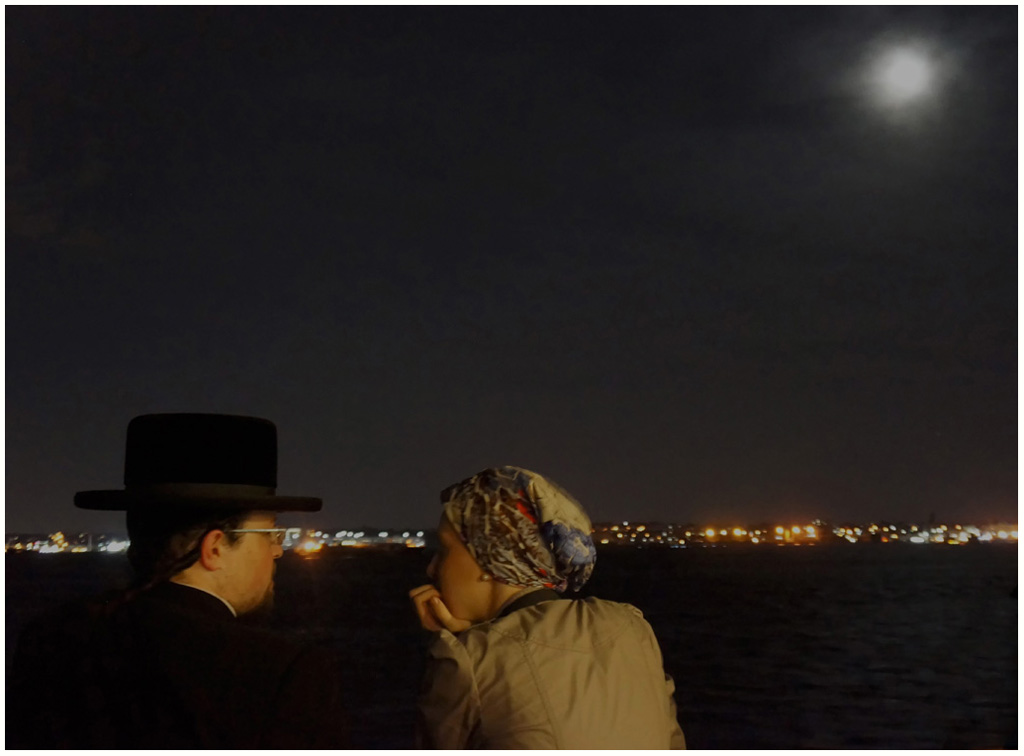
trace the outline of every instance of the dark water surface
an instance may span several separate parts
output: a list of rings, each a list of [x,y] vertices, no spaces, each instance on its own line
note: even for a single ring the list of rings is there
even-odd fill
[[[1017,746],[1017,547],[1004,545],[953,548],[860,544],[848,547],[675,550],[602,550],[587,594],[632,603],[643,610],[661,642],[667,671],[675,677],[680,720],[691,748],[1000,748]],[[428,636],[418,628],[405,593],[423,582],[428,553],[420,549],[388,553],[335,548],[314,561],[288,554],[279,561],[274,626],[335,643],[346,662],[354,747],[412,748],[414,703]],[[124,583],[128,573],[123,557],[95,554],[6,556],[6,647],[8,664],[19,627],[27,617],[55,604]]]

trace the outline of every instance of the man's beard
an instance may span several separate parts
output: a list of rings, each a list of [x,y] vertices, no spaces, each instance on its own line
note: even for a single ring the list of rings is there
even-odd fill
[[[264,613],[268,613],[272,611],[274,606],[274,582],[272,578],[259,604],[255,607],[253,611]]]
[[[274,579],[272,575],[267,588],[260,600],[259,603],[239,616],[245,620],[258,623],[267,619],[272,615],[274,604]]]

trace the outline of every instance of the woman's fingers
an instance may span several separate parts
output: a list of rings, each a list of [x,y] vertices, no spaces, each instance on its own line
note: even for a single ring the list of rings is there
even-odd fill
[[[428,599],[429,606],[435,617],[444,627],[453,633],[458,633],[468,628],[472,625],[469,621],[453,617],[439,595]]]
[[[429,605],[430,599],[441,596],[434,585],[428,584],[412,589],[409,594],[421,624],[426,629],[433,632],[441,631],[442,627]]]
[[[470,622],[453,616],[445,605],[437,588],[431,584],[426,584],[410,590],[409,594],[422,626],[429,631],[436,632],[447,628],[450,632],[457,633],[471,626]]]
[[[409,591],[409,595],[414,601],[419,596],[424,594],[439,595],[437,588],[432,584],[425,584],[413,589]]]

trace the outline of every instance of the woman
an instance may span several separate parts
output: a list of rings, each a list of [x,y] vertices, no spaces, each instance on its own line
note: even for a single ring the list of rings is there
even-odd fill
[[[554,749],[685,748],[684,736],[676,720],[672,681],[663,671],[661,653],[651,628],[634,606],[597,599],[567,600],[559,595],[567,589],[579,590],[591,574],[595,560],[590,521],[578,502],[553,482],[527,470],[510,466],[488,469],[442,492],[443,513],[438,530],[440,548],[427,570],[432,583],[409,592],[423,627],[439,634],[431,645],[419,706],[419,744],[434,748]]]

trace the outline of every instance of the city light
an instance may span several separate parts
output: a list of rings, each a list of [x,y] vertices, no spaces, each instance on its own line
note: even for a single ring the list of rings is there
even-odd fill
[[[975,533],[988,533],[988,541],[1016,543],[1014,525],[1004,524],[987,528],[963,526],[959,529],[939,524],[924,527],[907,524],[872,523],[863,527],[847,524],[834,527],[818,520],[809,525],[765,525],[759,528],[736,525],[728,529],[718,527],[668,524],[636,523],[631,526],[607,523],[594,524],[595,542],[604,545],[608,543],[618,546],[629,544],[638,548],[664,546],[679,547],[685,544],[689,547],[715,546],[724,547],[773,543],[779,546],[825,546],[838,543],[918,544],[933,543],[961,546],[966,544],[983,542]],[[1004,532],[1007,538],[999,539],[998,532]],[[684,533],[688,535],[686,541],[680,536]]]
[[[820,546],[874,543],[898,548],[901,543],[930,544],[958,547],[994,543],[1016,546],[1019,533],[1016,524],[1004,522],[985,526],[933,523],[927,525],[875,523],[863,527],[847,524],[834,526],[816,519],[813,524],[784,526],[763,524],[758,527],[736,525],[728,529],[719,527],[657,523],[594,523],[592,540],[601,546],[621,547],[628,544],[636,548],[683,548],[757,546]],[[362,531],[288,528],[283,548],[300,556],[310,556],[333,548],[414,549],[427,547],[426,531],[396,530],[375,530],[368,534]],[[9,554],[79,554],[91,552],[113,554],[124,553],[131,545],[126,538],[105,535],[56,531],[46,535],[7,534],[5,552]]]

